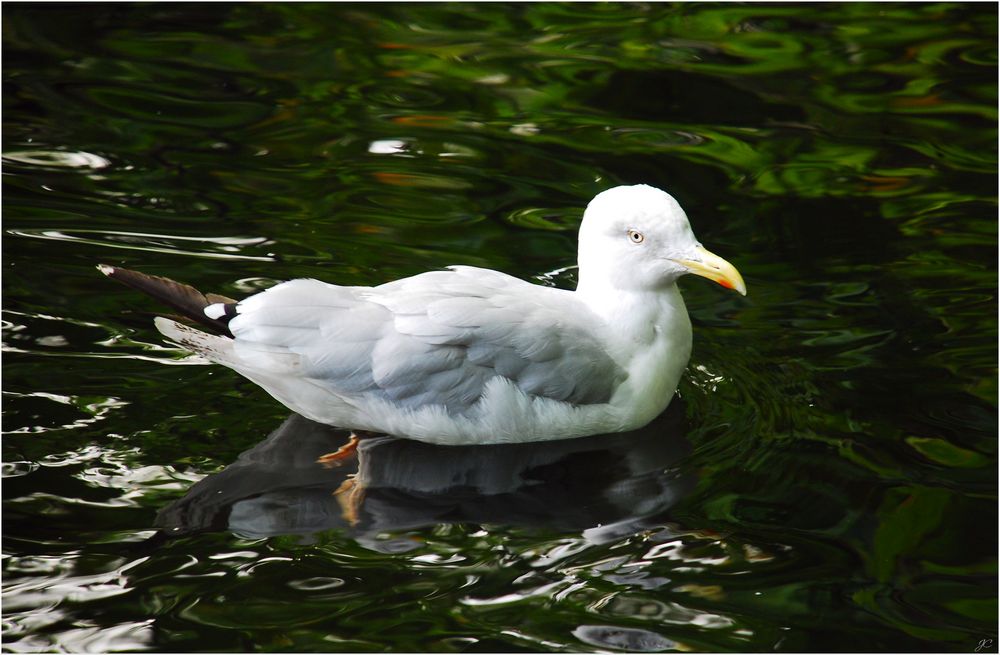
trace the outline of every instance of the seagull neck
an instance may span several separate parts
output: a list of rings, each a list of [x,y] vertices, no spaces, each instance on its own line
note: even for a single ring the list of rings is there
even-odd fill
[[[619,332],[627,334],[635,332],[634,337],[643,340],[650,330],[669,329],[671,321],[681,317],[687,320],[687,314],[679,289],[674,282],[660,288],[645,290],[621,289],[612,285],[582,278],[575,293],[591,310]]]

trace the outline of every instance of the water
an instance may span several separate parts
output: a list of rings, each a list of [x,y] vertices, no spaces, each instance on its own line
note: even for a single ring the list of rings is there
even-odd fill
[[[4,5],[3,282],[3,641],[5,650],[562,651],[997,651],[996,4],[128,5]],[[98,275],[94,263],[121,264],[236,297],[298,275],[368,285],[452,264],[483,265],[547,284],[573,286],[576,225],[589,197],[618,183],[652,183],[678,196],[704,243],[739,267],[749,286],[747,299],[695,278],[681,283],[695,326],[695,351],[675,402],[660,420],[637,434],[528,446],[452,450],[382,439],[341,468],[321,469],[312,460],[342,444],[346,433],[295,418],[250,383],[170,349],[150,326],[154,304]]]

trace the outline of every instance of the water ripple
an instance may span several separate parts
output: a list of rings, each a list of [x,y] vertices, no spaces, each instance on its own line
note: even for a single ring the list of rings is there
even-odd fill
[[[269,245],[271,242],[264,237],[191,237],[171,235],[103,230],[86,230],[82,229],[60,230],[47,229],[25,230],[12,229],[5,232],[10,235],[35,239],[75,242],[118,249],[183,255],[224,260],[258,261],[271,262],[276,260],[271,256],[258,256],[238,254],[240,250],[249,246]],[[174,246],[172,242],[213,244],[216,248],[212,251],[199,251],[186,249]]]
[[[7,162],[52,169],[73,168],[84,168],[90,170],[99,170],[111,166],[111,161],[97,154],[79,151],[75,152],[56,150],[38,150],[9,151],[2,153],[2,159]]]

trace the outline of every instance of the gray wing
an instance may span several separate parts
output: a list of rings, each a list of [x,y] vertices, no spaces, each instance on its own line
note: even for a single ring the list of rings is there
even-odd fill
[[[300,374],[345,397],[372,395],[411,409],[427,404],[444,405],[450,413],[464,413],[480,398],[487,382],[497,375],[510,379],[527,394],[579,404],[606,403],[625,375],[601,345],[599,320],[569,292],[533,285],[498,272],[469,267],[455,267],[446,271],[431,272],[376,287],[339,287],[312,280],[294,280],[242,301],[229,326],[237,340],[298,354]]]

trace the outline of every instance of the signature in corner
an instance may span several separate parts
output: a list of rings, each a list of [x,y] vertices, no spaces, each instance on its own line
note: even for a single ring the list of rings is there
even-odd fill
[[[981,639],[976,647],[975,652],[977,653],[981,652],[986,649],[991,649],[993,645],[993,639]]]

